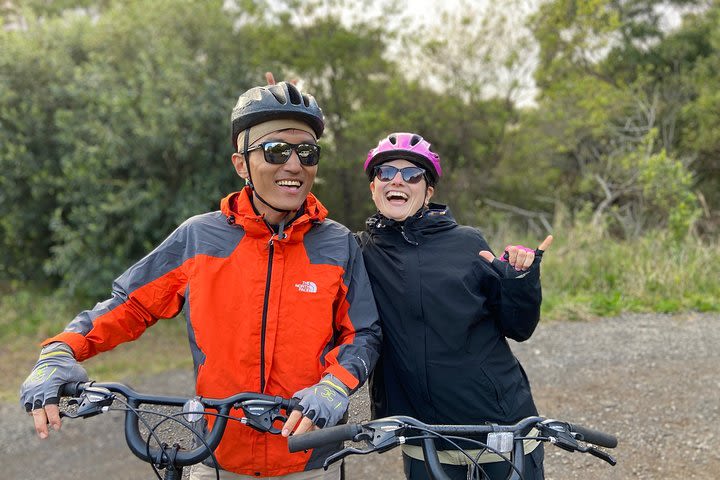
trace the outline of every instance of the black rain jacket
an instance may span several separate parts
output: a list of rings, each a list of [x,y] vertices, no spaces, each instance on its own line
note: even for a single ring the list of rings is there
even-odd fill
[[[539,257],[523,278],[501,279],[497,271],[478,255],[479,250],[491,250],[479,230],[457,224],[446,206],[431,203],[429,208],[402,222],[391,221],[379,214],[367,219],[367,229],[358,235],[384,331],[381,357],[371,378],[372,413],[374,418],[392,415],[408,415],[430,424],[475,424],[487,422],[509,423],[537,413],[526,374],[509,347],[506,337],[522,342],[531,336],[539,320],[541,297]]]

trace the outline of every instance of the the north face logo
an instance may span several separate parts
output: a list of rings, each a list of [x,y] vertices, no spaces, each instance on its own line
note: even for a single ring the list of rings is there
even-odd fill
[[[300,292],[313,293],[317,293],[317,286],[314,282],[308,281],[304,281],[295,285],[298,289]]]

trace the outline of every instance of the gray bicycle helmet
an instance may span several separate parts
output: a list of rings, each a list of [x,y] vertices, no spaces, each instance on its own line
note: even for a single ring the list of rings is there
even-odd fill
[[[252,88],[241,95],[232,111],[231,117],[232,133],[232,142],[235,152],[238,148],[237,139],[239,133],[253,126],[270,120],[287,118],[301,121],[308,124],[313,130],[319,139],[324,131],[324,116],[314,97],[308,94],[301,93],[293,84],[282,82],[272,85]]]

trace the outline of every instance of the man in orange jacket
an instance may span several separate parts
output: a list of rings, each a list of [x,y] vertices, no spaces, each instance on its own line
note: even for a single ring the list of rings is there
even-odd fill
[[[348,396],[362,385],[377,361],[381,335],[377,312],[359,247],[347,228],[327,218],[327,210],[311,192],[321,154],[317,141],[324,129],[323,113],[312,96],[300,93],[294,85],[285,82],[251,89],[240,96],[232,114],[233,165],[247,186],[221,200],[220,210],[192,217],[179,226],[164,242],[115,280],[111,298],[80,314],[60,334],[44,341],[40,359],[21,389],[21,403],[32,416],[39,437],[48,437],[48,425],[59,430],[58,391],[61,384],[88,378],[78,362],[138,337],[160,318],[172,318],[184,309],[195,370],[197,395],[217,398],[248,390],[300,399],[300,410],[292,414],[280,436],[264,434],[230,421],[223,439],[215,453],[224,478],[289,477],[296,479],[339,479],[340,468],[323,472],[322,461],[341,446],[289,454],[285,436],[339,423],[348,408]],[[214,468],[199,464],[191,471],[191,479],[215,478]]]

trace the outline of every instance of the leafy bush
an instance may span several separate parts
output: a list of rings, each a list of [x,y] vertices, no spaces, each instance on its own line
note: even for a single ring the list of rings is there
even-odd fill
[[[558,228],[555,233],[555,241],[543,261],[542,273],[544,298],[543,311],[545,317],[560,319],[585,319],[595,317],[616,315],[622,312],[676,312],[689,310],[708,311],[720,311],[720,280],[709,266],[720,262],[720,244],[717,240],[707,241],[687,235],[679,242],[672,231],[652,231],[641,237],[622,241],[612,240],[606,231],[587,225],[577,225],[571,229]]]

